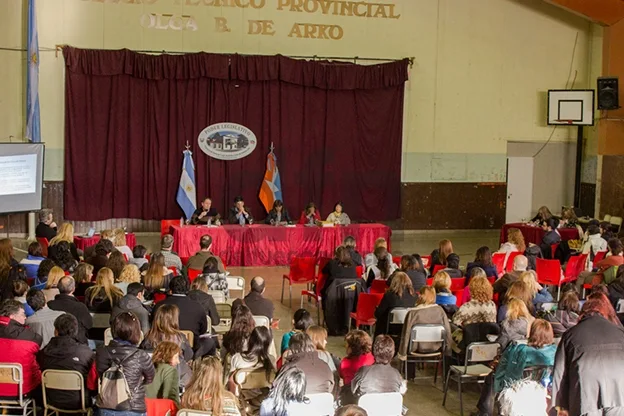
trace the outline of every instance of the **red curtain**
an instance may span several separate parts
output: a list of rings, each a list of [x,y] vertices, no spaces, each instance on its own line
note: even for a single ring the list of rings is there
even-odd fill
[[[180,175],[185,142],[190,142],[196,167],[197,197],[209,196],[222,215],[232,205],[234,196],[242,195],[256,220],[264,219],[265,213],[258,196],[270,143],[274,142],[281,178],[284,201],[292,216],[297,217],[307,202],[314,201],[327,216],[336,201],[343,201],[345,210],[354,220],[373,221],[400,218],[400,177],[404,84],[408,76],[408,60],[370,66],[319,61],[302,61],[279,56],[246,56],[199,53],[193,54],[152,56],[125,50],[84,50],[66,47],[64,51],[66,66],[65,218],[73,220],[101,220],[111,218],[163,219],[180,217],[182,212],[175,200]],[[208,157],[197,146],[197,136],[206,126],[220,122],[235,122],[250,128],[258,137],[258,147],[247,157],[232,161],[223,161]]]

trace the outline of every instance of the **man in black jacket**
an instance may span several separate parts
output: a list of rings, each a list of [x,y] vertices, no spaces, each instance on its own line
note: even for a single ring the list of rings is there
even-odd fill
[[[175,276],[170,283],[170,287],[172,295],[157,304],[153,311],[155,315],[158,308],[165,304],[177,305],[179,312],[179,326],[180,330],[187,330],[193,332],[194,336],[194,343],[193,347],[196,359],[207,355],[214,355],[216,351],[216,345],[214,341],[210,336],[206,336],[207,328],[207,321],[205,312],[202,306],[197,302],[187,297],[189,286],[188,279],[182,276]]]
[[[42,209],[39,213],[39,223],[36,228],[35,234],[37,238],[47,238],[48,242],[56,236],[57,232],[57,226],[53,219],[53,214],[51,209]]]
[[[244,303],[250,310],[253,315],[265,316],[272,320],[274,312],[274,305],[270,300],[263,297],[263,293],[265,292],[265,282],[263,278],[259,276],[255,276],[250,283],[251,289],[249,294],[245,296],[244,300],[238,299],[231,305],[234,307],[238,304]]]
[[[135,315],[139,320],[141,325],[141,329],[144,335],[146,335],[150,328],[150,315],[148,309],[143,305],[145,288],[142,283],[135,282],[128,285],[127,290],[127,294],[119,300],[117,304],[113,306],[110,320],[111,324],[116,316],[124,312],[129,312]]]
[[[75,280],[70,276],[66,276],[61,279],[58,284],[59,293],[54,300],[48,302],[48,307],[53,310],[66,312],[76,317],[79,323],[79,327],[76,339],[82,344],[88,344],[88,330],[92,328],[93,324],[93,319],[85,304],[76,299],[73,294],[75,290]]]
[[[58,370],[73,370],[82,374],[85,385],[85,392],[87,393],[87,381],[95,356],[94,352],[86,345],[79,343],[76,339],[79,328],[79,323],[75,316],[65,312],[54,321],[55,335],[44,349],[38,353],[37,360],[42,372],[49,369]],[[53,389],[47,393],[48,403],[61,409],[76,410],[81,408],[81,399],[78,391],[58,390]],[[85,395],[85,403],[89,403],[88,394]]]

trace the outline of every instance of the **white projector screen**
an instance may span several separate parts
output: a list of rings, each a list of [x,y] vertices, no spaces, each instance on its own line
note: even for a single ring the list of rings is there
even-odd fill
[[[44,144],[20,143],[0,143],[0,213],[7,213],[40,210],[42,206]]]

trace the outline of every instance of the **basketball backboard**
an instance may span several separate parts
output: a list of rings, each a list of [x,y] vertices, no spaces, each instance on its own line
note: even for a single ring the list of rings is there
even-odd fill
[[[594,124],[594,90],[548,90],[548,125],[573,125],[590,126]]]

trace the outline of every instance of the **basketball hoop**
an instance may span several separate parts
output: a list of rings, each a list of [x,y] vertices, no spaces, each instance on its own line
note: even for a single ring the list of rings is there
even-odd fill
[[[575,120],[563,119],[559,119],[554,121],[558,123],[572,125],[574,121]]]

